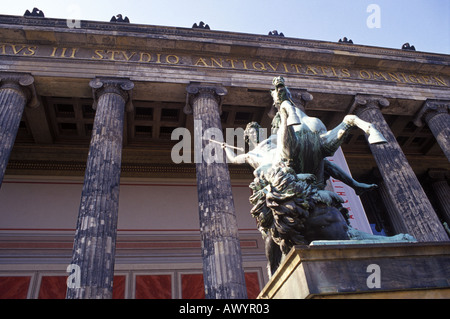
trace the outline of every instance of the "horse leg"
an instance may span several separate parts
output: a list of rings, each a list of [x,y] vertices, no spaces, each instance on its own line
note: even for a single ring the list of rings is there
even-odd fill
[[[284,108],[280,108],[280,124],[279,128],[277,132],[277,143],[279,150],[279,160],[282,160],[286,162],[291,163],[295,156],[297,147],[297,138],[294,130],[292,126],[288,126],[287,123],[289,115],[287,110]]]
[[[344,118],[343,122],[347,123],[347,124],[352,126],[356,126],[365,132],[368,136],[368,140],[369,144],[372,144],[387,143],[387,141],[383,136],[372,124],[361,119],[355,115],[346,115]]]
[[[343,121],[333,129],[326,132],[326,133],[319,135],[322,141],[322,145],[324,149],[326,156],[332,156],[343,143],[348,133],[353,126]]]
[[[280,111],[283,110],[285,110],[287,114],[287,116],[286,125],[289,126],[301,124],[301,119],[297,113],[296,111],[296,107],[293,105],[288,101],[283,101],[280,106]]]
[[[333,155],[335,151],[339,148],[345,139],[349,131],[355,126],[359,128],[365,132],[368,136],[368,141],[370,144],[387,143],[386,139],[383,136],[372,124],[361,119],[355,115],[346,115],[341,123],[331,130],[321,135],[322,142],[329,156]]]
[[[281,249],[280,249],[279,245],[274,242],[271,236],[267,236],[265,240],[265,251],[268,262],[267,266],[269,278],[273,277],[272,276],[278,268],[281,261],[282,255]]]

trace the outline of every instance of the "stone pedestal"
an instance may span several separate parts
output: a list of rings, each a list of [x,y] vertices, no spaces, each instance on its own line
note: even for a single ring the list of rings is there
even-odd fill
[[[268,299],[353,298],[363,299],[372,298],[450,298],[450,243],[404,243],[360,244],[311,246],[295,246],[257,298]]]

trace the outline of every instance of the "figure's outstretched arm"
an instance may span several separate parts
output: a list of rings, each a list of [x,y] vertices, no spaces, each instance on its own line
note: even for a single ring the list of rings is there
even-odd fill
[[[325,159],[324,162],[324,169],[325,173],[332,177],[341,181],[354,189],[357,195],[360,195],[366,191],[372,190],[378,187],[376,184],[367,184],[358,182],[351,177],[337,165]]]
[[[233,150],[229,147],[227,147],[227,144],[223,143],[222,144],[222,148],[224,148],[226,155],[228,163],[237,164],[241,164],[245,163],[247,158],[247,154],[244,154],[236,155]]]

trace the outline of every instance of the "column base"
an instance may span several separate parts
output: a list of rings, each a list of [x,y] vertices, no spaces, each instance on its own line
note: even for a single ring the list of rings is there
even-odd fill
[[[436,242],[426,243],[399,243],[299,246],[295,246],[287,256],[271,279],[259,294],[258,299],[329,299],[407,298],[450,298],[450,243]]]

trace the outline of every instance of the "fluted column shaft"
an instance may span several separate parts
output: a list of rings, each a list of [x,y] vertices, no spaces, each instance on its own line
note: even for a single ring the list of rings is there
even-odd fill
[[[2,183],[9,159],[15,140],[23,113],[26,104],[30,101],[34,94],[34,88],[31,87],[34,81],[33,77],[29,74],[7,73],[0,73],[0,188]]]
[[[398,232],[403,232],[405,231],[413,236],[419,241],[423,242],[430,241],[447,241],[449,239],[432,206],[407,160],[389,126],[382,115],[380,108],[389,104],[387,100],[381,97],[357,95],[353,107],[353,112],[362,119],[375,125],[377,129],[381,132],[388,142],[385,144],[371,144],[370,148],[382,177],[386,190],[385,195],[391,198],[390,204],[394,205],[396,209],[389,209],[388,213],[397,215],[390,217],[397,225],[403,224],[402,229],[394,229]]]
[[[387,186],[385,182],[381,179],[378,183],[378,191],[380,195],[384,205],[387,211],[387,215],[389,216],[390,222],[393,229],[396,233],[408,233],[408,228],[402,215],[399,213],[397,205],[393,200],[394,200],[390,194],[390,190]]]
[[[208,163],[203,156],[196,164],[197,185],[198,191],[199,217],[202,246],[203,274],[206,299],[222,299],[247,298],[247,294],[244,275],[239,237],[228,167],[225,161]],[[220,95],[226,94],[226,90],[222,87],[197,86],[192,84],[187,88],[193,110],[195,136],[198,137],[195,142],[203,151],[209,142],[201,138],[203,132],[210,128],[217,128],[221,133],[220,106]]]
[[[112,298],[112,293],[114,270],[116,235],[117,230],[122,144],[124,113],[125,105],[129,98],[127,91],[132,89],[133,83],[127,80],[111,80],[97,79],[90,82],[94,92],[96,112],[87,163],[74,242],[72,265],[79,266],[80,283],[79,287],[68,288],[66,298],[71,299],[105,299]]]
[[[442,218],[447,224],[450,228],[450,187],[448,181],[450,177],[450,171],[433,170],[428,171],[428,183],[430,181],[431,187],[438,202],[439,207],[442,214]]]

